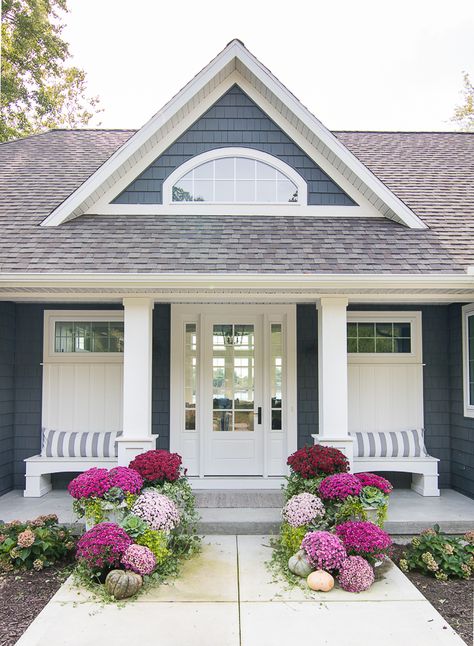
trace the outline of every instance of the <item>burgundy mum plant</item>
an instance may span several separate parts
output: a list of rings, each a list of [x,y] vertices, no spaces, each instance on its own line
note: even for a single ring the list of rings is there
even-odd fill
[[[358,478],[354,475],[349,473],[339,473],[326,477],[320,484],[318,492],[321,497],[326,500],[344,500],[349,496],[358,496],[362,490],[362,484]]]
[[[288,457],[287,463],[293,472],[305,479],[337,473],[343,473],[349,471],[349,464],[347,459],[342,452],[337,449],[320,445],[305,446]]]
[[[173,482],[179,479],[181,475],[181,466],[182,460],[180,455],[176,453],[171,453],[165,450],[151,450],[137,456],[128,466],[138,472],[147,483],[160,484],[164,482]]]
[[[369,473],[359,473],[355,474],[356,478],[360,481],[363,487],[369,486],[374,487],[378,489],[383,493],[389,495],[393,489],[392,484],[386,479],[382,477],[375,474]]]
[[[127,549],[132,544],[132,540],[128,535],[120,526],[114,523],[104,522],[94,526],[84,534],[78,541],[76,556],[79,561],[85,563],[89,568],[101,570],[105,568],[119,567],[123,555]]]
[[[361,556],[370,561],[379,560],[385,558],[389,549],[392,544],[392,539],[386,532],[376,525],[370,522],[362,521],[348,521],[336,526],[336,533],[344,545],[349,555]]]
[[[306,534],[301,544],[302,549],[306,552],[309,562],[318,569],[331,570],[337,570],[347,557],[346,549],[338,536],[326,531],[314,531]]]

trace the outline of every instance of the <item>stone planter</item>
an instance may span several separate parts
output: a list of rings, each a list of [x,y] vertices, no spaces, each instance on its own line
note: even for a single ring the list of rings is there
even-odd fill
[[[100,522],[108,522],[120,524],[124,517],[126,509],[126,504],[122,503],[119,505],[113,505],[109,503],[104,503],[102,508],[104,513],[104,520]],[[87,519],[85,520],[86,530],[87,531],[92,528],[96,524],[93,520]]]

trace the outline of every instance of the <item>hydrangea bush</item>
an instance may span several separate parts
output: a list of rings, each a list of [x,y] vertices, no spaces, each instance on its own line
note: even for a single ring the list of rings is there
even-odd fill
[[[347,557],[346,549],[338,536],[326,531],[316,531],[312,532],[308,532],[303,539],[301,546],[306,553],[309,561],[316,569],[321,569],[330,571],[334,570],[338,570],[342,563]]]
[[[318,518],[322,518],[325,513],[325,509],[321,499],[314,495],[307,492],[303,492],[290,498],[283,508],[282,513],[283,520],[293,527],[299,527],[310,523]]]
[[[0,572],[30,569],[41,570],[52,565],[57,561],[67,559],[72,555],[75,545],[75,539],[70,530],[58,524],[58,517],[54,514],[38,516],[36,519],[23,522],[16,520],[6,523],[0,523]]]
[[[469,578],[474,572],[474,532],[469,532],[463,537],[449,537],[439,531],[439,526],[435,525],[433,529],[427,529],[418,536],[412,539],[411,543],[403,554],[399,562],[400,568],[404,571],[416,570],[429,576],[433,576],[440,580],[445,581],[451,578]]]

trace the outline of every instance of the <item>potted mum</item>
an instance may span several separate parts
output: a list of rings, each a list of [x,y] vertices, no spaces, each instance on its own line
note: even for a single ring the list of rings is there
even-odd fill
[[[108,470],[104,468],[92,468],[79,475],[69,483],[68,488],[70,495],[74,498],[73,509],[79,518],[85,517],[86,529],[105,520],[116,521],[122,520],[127,509],[127,506],[133,504],[136,496],[141,490],[143,486],[143,477],[133,469],[118,466]]]
[[[389,557],[389,552],[392,545],[392,539],[385,531],[373,523],[365,521],[347,521],[335,527],[336,535],[340,538],[349,556],[358,556],[362,557],[374,566],[380,565],[383,561]]]
[[[286,479],[285,494],[286,500],[299,493],[308,492],[312,494],[317,494],[320,483],[326,476],[338,473],[346,473],[349,469],[349,462],[343,453],[337,449],[320,445],[312,445],[303,447],[288,457],[287,463],[290,468],[290,474]]]

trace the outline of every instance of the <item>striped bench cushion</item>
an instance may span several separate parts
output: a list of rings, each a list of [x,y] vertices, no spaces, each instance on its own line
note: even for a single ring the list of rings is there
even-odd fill
[[[354,457],[391,457],[396,458],[425,457],[428,455],[424,446],[423,429],[410,429],[412,430],[375,432],[354,432],[350,433],[354,440],[353,446],[354,452]]]
[[[122,435],[122,431],[114,432],[69,432],[50,429],[43,429],[43,443],[41,453],[41,457],[63,457],[68,458],[73,457],[96,458],[117,457],[117,438]]]

